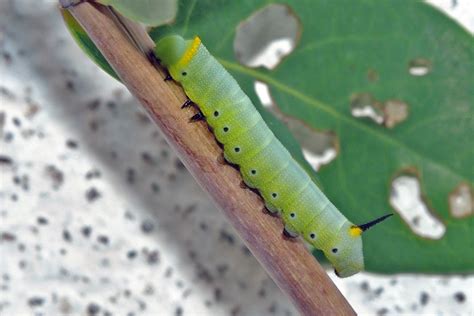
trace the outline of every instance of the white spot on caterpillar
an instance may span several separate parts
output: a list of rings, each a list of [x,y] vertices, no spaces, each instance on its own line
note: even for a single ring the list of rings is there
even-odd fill
[[[474,200],[473,191],[471,187],[466,183],[462,183],[456,187],[449,196],[449,207],[451,215],[456,218],[463,218],[468,216],[472,216],[474,213]]]
[[[407,175],[406,173],[398,176],[392,181],[392,189],[390,199],[390,203],[414,233],[422,237],[430,239],[438,239],[442,238],[446,230],[445,226],[429,209],[422,199],[419,181],[414,175]]]
[[[267,68],[272,69],[278,65],[284,57],[290,54],[296,45],[301,33],[301,28],[299,20],[289,6],[280,4],[270,4],[254,13],[249,17],[238,25],[234,41],[234,50],[237,60],[244,65],[251,67],[256,67],[263,66]]]

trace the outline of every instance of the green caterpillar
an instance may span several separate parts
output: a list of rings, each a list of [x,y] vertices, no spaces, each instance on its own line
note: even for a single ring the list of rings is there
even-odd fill
[[[270,130],[248,97],[241,89],[236,81],[208,51],[197,36],[192,40],[186,40],[180,36],[166,36],[157,43],[155,54],[163,66],[167,67],[172,78],[181,84],[190,100],[183,107],[195,103],[201,112],[192,119],[205,118],[216,138],[223,145],[225,158],[228,162],[238,165],[244,181],[249,187],[257,189],[265,201],[267,209],[272,213],[280,214],[285,226],[284,235],[292,237],[301,236],[314,247],[322,250],[335,269],[335,273],[340,277],[348,277],[362,270],[364,265],[361,233],[391,215],[387,215],[363,225],[355,225],[348,221],[320,190]]]

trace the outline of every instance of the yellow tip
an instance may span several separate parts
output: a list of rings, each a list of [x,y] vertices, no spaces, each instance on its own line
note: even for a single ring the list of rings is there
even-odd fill
[[[196,54],[201,43],[201,39],[197,36],[194,37],[193,41],[189,47],[185,52],[183,56],[179,62],[179,65],[182,67],[187,65],[192,59]]]
[[[363,230],[357,226],[352,226],[349,230],[349,232],[352,237],[356,237],[360,236],[363,232]]]

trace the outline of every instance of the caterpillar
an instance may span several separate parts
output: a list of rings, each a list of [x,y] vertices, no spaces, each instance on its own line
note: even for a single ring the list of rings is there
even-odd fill
[[[272,133],[249,98],[242,90],[236,81],[209,52],[197,36],[189,41],[178,35],[168,35],[159,40],[154,51],[156,57],[163,66],[167,68],[171,78],[180,83],[189,99],[183,104],[184,108],[194,103],[201,111],[190,119],[194,120],[205,119],[213,132],[216,139],[223,147],[224,157],[227,162],[237,165],[246,185],[258,191],[264,200],[266,208],[275,215],[280,215],[284,225],[283,234],[288,237],[300,236],[315,248],[322,250],[339,277],[347,277],[364,270],[364,262],[361,236],[363,232],[391,215],[386,215],[362,225],[354,225],[333,205],[289,152]]]

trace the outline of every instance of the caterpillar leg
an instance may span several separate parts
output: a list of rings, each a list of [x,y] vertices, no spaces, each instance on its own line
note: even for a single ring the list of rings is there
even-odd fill
[[[264,207],[263,210],[263,212],[273,217],[279,217],[279,215],[280,215],[278,211],[272,211],[270,210],[266,207]]]
[[[223,153],[221,153],[217,158],[217,162],[222,165],[228,164],[227,163],[227,161],[226,161]]]
[[[189,99],[188,99],[182,104],[181,109],[182,109],[186,108],[192,105],[193,103],[194,102]]]
[[[166,76],[164,79],[164,81],[168,81],[172,80],[172,78],[170,74],[168,72]]]
[[[251,189],[255,189],[257,187],[251,182],[247,180],[249,179],[243,179],[243,181],[242,181],[245,186]]]
[[[282,233],[283,235],[284,236],[288,238],[294,238],[298,237],[298,233],[293,231],[287,227],[285,226]]]
[[[157,66],[157,65],[161,65],[161,61],[155,54],[153,50],[151,50],[147,53],[147,57],[150,62],[154,65]]]
[[[279,216],[281,212],[276,208],[274,206],[267,203],[265,203],[266,210],[267,210],[270,215],[275,216]]]
[[[191,122],[195,122],[205,120],[205,117],[202,112],[199,111],[199,112],[195,114],[195,115],[191,117],[189,121]]]
[[[265,205],[268,210],[272,213],[277,213],[279,212],[278,208],[277,208],[272,204],[268,202],[265,202]]]

